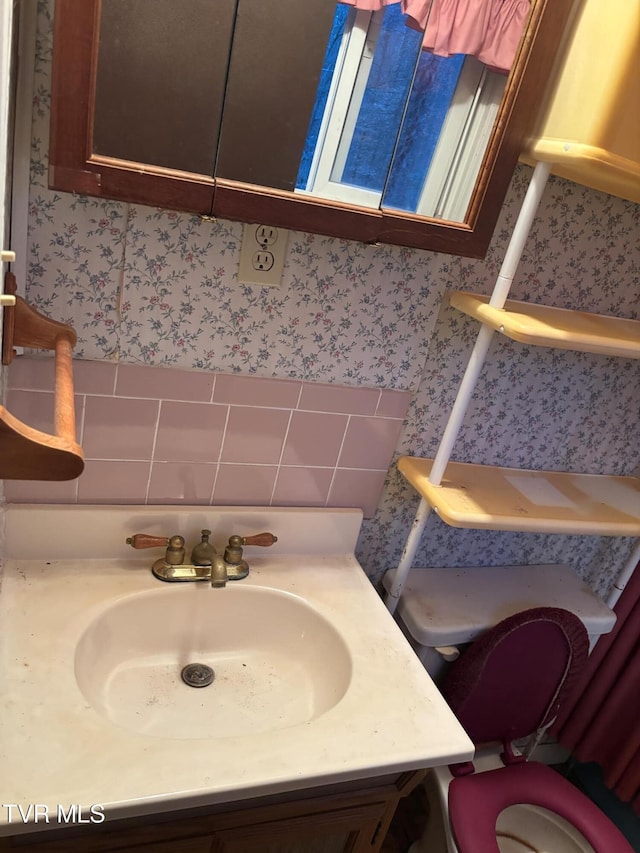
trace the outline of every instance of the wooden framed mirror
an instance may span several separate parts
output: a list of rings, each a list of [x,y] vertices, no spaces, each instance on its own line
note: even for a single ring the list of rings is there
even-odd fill
[[[472,178],[467,189],[458,191],[445,169],[429,184],[424,144],[412,157],[419,169],[415,184],[410,185],[403,133],[411,112],[424,118],[426,100],[416,97],[418,78],[437,73],[447,79],[487,75],[486,66],[472,57],[455,56],[449,63],[424,57],[422,34],[404,25],[399,2],[368,14],[333,0],[311,0],[303,5],[289,0],[227,0],[213,4],[204,0],[56,0],[50,156],[50,187],[241,221],[263,223],[371,243],[382,242],[476,257],[484,257],[522,145],[536,116],[547,75],[571,10],[572,0],[533,0],[510,73],[489,74],[487,119],[468,137]],[[326,113],[316,116],[331,43],[343,50],[348,25],[353,32],[355,20],[364,34],[359,57],[386,38],[384,28],[395,26],[403,45],[387,60],[388,76],[404,93],[387,112],[399,115],[397,126],[383,123],[373,110],[369,118],[369,140],[360,153],[360,171],[375,171],[373,192],[358,173],[342,182],[333,180],[333,164],[320,176],[317,151],[308,152],[313,122],[326,122]],[[350,156],[340,152],[347,116],[332,137],[337,140],[328,162],[348,163]],[[434,138],[446,160],[456,159],[455,146],[438,132]],[[377,92],[362,94],[377,106],[384,100]],[[443,186],[455,189],[442,204]],[[354,103],[353,83],[344,103]]]

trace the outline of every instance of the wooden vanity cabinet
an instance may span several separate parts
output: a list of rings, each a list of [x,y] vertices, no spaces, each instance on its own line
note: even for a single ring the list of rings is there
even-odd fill
[[[19,851],[23,853],[366,853],[374,853],[381,849],[400,798],[408,794],[424,777],[425,771],[414,771],[368,780],[365,788],[362,781],[256,800],[122,820],[109,820],[108,810],[105,823],[82,827],[71,827],[21,835],[0,839],[0,853]]]
[[[153,0],[154,13],[145,17],[145,0],[122,0],[116,5],[93,0],[55,0],[49,186],[54,189],[248,222],[258,222],[369,243],[381,242],[483,258],[524,142],[532,128],[548,74],[574,0],[532,0],[531,14],[487,146],[478,177],[463,222],[452,222],[385,208],[370,208],[289,191],[290,176],[265,187],[264,173],[267,121],[256,120],[251,133],[241,122],[232,134],[230,129],[276,92],[279,100],[267,116],[277,121],[276,151],[294,148],[307,121],[322,63],[333,2],[295,3],[291,0],[269,0],[269,5],[250,3],[236,7],[231,0],[210,3],[189,0],[188,12],[175,0]],[[273,44],[256,25],[245,28],[253,40],[247,49],[250,56],[262,49],[259,79],[247,72],[238,85],[232,58],[244,33],[236,8],[246,16],[260,14],[277,17],[284,43]],[[128,39],[144,57],[139,64],[137,51],[128,56],[130,70],[122,73],[118,50]],[[136,29],[106,20],[116,8],[135,16]],[[125,108],[117,93],[122,90],[134,92],[134,104]],[[203,43],[205,29],[216,43],[209,51]],[[228,165],[229,150],[245,167]],[[305,39],[286,37],[291,27]],[[309,42],[310,33],[317,34],[318,46]],[[292,79],[281,78],[291,68]],[[286,52],[298,50],[294,59]]]

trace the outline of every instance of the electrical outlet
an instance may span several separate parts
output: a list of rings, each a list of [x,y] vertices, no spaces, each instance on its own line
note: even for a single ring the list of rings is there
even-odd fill
[[[280,287],[286,251],[288,236],[288,231],[265,225],[245,224],[244,227],[238,275],[238,279],[241,283]]]
[[[273,267],[275,262],[275,258],[272,252],[265,250],[254,253],[252,260],[253,269],[261,273],[270,271]]]
[[[260,225],[256,229],[256,238],[261,246],[270,246],[276,243],[278,236],[278,229],[271,226]]]

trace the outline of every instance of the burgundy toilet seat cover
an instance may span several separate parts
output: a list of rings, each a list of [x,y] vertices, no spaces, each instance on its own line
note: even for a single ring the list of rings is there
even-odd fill
[[[462,656],[455,664],[442,687],[442,693],[461,724],[476,745],[496,741],[508,742],[531,734],[554,718],[562,701],[582,672],[588,658],[588,637],[586,629],[577,616],[561,608],[539,607],[517,613],[503,620],[483,634]]]
[[[597,853],[633,853],[633,848],[613,823],[583,794],[554,770],[537,762],[526,762],[476,774],[454,778],[449,787],[449,808],[451,828],[460,853],[500,853],[496,837],[496,822],[501,811],[512,805],[523,803],[546,808],[570,822],[589,842]]]
[[[471,764],[458,769],[472,775],[456,775],[449,785],[449,821],[460,853],[500,853],[496,837],[496,823],[500,812],[511,805],[526,804],[543,807],[566,819],[587,839],[597,853],[633,853],[631,846],[613,823],[581,792],[554,770],[542,764],[510,759],[508,746],[512,740],[527,736],[554,719],[564,697],[569,693],[583,669],[588,656],[588,636],[584,626],[577,616],[561,608],[533,608],[504,619],[478,639],[453,667],[441,691],[461,723],[476,745],[496,741],[505,744],[505,767],[475,774]]]

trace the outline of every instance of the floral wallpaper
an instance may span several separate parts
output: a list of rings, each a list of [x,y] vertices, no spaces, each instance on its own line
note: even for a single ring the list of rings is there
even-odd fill
[[[411,390],[414,396],[395,454],[434,454],[477,332],[477,324],[447,306],[446,294],[455,287],[489,292],[498,271],[532,170],[518,167],[485,261],[476,261],[389,246],[371,246],[292,231],[280,289],[239,286],[236,276],[242,227],[239,223],[205,221],[183,214],[62,194],[47,189],[47,165],[52,3],[40,0],[34,90],[27,297],[46,313],[74,325],[80,338],[75,354],[82,358]],[[454,451],[453,459],[592,472],[629,473],[638,467],[639,362],[523,346],[496,337]],[[512,297],[637,318],[640,287],[639,206],[553,177],[546,188],[512,291]],[[454,530],[432,517],[416,561],[420,566],[568,562],[595,589],[604,594],[630,551],[631,542],[623,539]],[[378,511],[363,527],[358,554],[372,580],[397,563],[418,499],[392,464]]]

